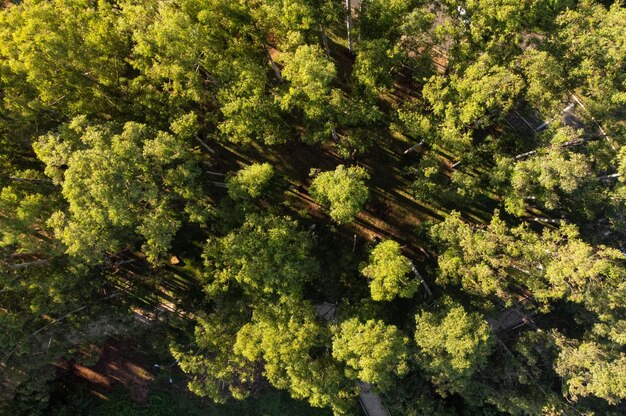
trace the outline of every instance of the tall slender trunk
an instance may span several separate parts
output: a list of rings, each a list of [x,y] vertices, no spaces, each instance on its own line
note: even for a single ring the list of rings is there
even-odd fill
[[[208,151],[211,153],[215,154],[216,153],[215,150],[210,147],[197,135],[194,135],[195,139]]]
[[[14,177],[13,176],[9,177],[10,180],[16,182],[20,182],[39,183],[52,183],[52,180],[48,179],[34,179],[26,178]]]
[[[50,261],[47,259],[39,259],[41,260],[37,260],[30,262],[22,263],[9,265],[7,266],[9,269],[16,270],[27,268],[27,267],[37,265],[42,265],[47,263]]]
[[[330,51],[328,39],[326,33],[325,28],[320,23],[320,28],[323,44],[327,56],[330,56]]]
[[[280,70],[274,60],[268,48],[267,51],[268,56],[270,64],[277,78],[280,83],[284,82],[284,78],[283,78]]]
[[[351,35],[352,29],[352,13],[351,0],[345,0],[345,5],[347,14],[346,17],[347,34],[348,40],[348,48],[351,53],[353,52],[353,48],[352,33]]]

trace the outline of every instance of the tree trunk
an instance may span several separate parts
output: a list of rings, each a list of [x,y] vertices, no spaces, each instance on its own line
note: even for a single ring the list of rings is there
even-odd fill
[[[206,150],[213,154],[217,153],[210,147],[197,135],[196,134],[195,138]]]
[[[283,78],[280,70],[277,65],[273,59],[268,47],[267,52],[270,64],[276,76],[276,77],[280,83],[284,82],[284,78]]]
[[[424,143],[424,140],[423,140],[418,143],[414,145],[408,149],[404,151],[404,154],[407,154],[415,150]]]
[[[16,182],[20,182],[39,183],[52,183],[52,180],[48,179],[32,179],[16,177],[10,176],[12,177],[9,177],[10,180]]]
[[[414,265],[412,261],[409,261],[412,270],[416,277],[420,279],[421,283],[428,294],[430,298],[431,297],[433,296],[432,292],[421,275],[417,269]]]
[[[614,174],[606,175],[598,177],[597,179],[600,180],[605,180],[610,179],[617,178],[621,176],[621,174],[617,173]]]
[[[30,266],[38,265],[42,265],[47,263],[50,261],[47,259],[39,259],[41,260],[37,260],[30,262],[23,263],[8,265],[7,267],[10,269],[14,270],[18,270],[26,268]]]
[[[346,0],[345,2],[347,15],[346,18],[347,33],[348,41],[348,48],[350,53],[354,52],[353,51],[353,45],[351,33],[352,31],[352,15],[351,0]]]
[[[324,48],[327,55],[328,56],[330,57],[330,51],[329,44],[325,29],[324,28],[321,24],[320,26],[320,28],[323,44]]]

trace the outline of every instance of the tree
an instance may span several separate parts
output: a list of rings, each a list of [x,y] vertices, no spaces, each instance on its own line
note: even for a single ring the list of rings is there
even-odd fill
[[[525,224],[509,230],[496,212],[491,222],[485,229],[478,229],[463,222],[457,214],[447,218],[444,222],[432,227],[432,235],[443,245],[443,253],[438,257],[439,271],[438,283],[459,283],[468,293],[483,297],[494,295],[509,303],[520,288],[531,294],[540,308],[549,309],[551,301],[564,299],[583,304],[592,310],[598,307],[595,296],[606,295],[617,290],[624,275],[620,262],[624,257],[618,250],[603,246],[592,246],[580,239],[578,231],[573,225],[563,225],[557,230],[546,229],[540,234],[534,232]]]
[[[238,399],[246,398],[261,375],[258,367],[244,357],[233,352],[238,330],[243,323],[243,318],[245,311],[237,301],[226,304],[219,304],[211,314],[202,313],[198,318],[193,337],[196,347],[196,351],[186,349],[178,345],[172,345],[171,351],[183,371],[191,377],[187,387],[198,396],[208,397],[216,403],[224,403],[231,397]]]
[[[483,54],[475,62],[464,69],[451,75],[448,81],[443,76],[433,76],[424,87],[423,94],[425,99],[429,102],[434,114],[441,119],[441,136],[448,144],[465,149],[471,144],[471,137],[468,133],[468,129],[486,128],[503,119],[513,106],[523,87],[523,81],[520,76],[504,66],[498,65],[494,58],[487,54]]]
[[[553,210],[561,207],[561,200],[569,196],[582,187],[591,175],[591,169],[587,157],[582,154],[573,152],[557,147],[541,149],[533,156],[525,160],[515,163],[512,169],[511,178],[511,190],[505,199],[506,210],[514,215],[522,216],[526,214],[526,202],[529,197],[541,204],[548,209]]]
[[[219,90],[217,94],[224,120],[219,124],[219,128],[229,141],[236,143],[247,143],[254,140],[267,144],[275,144],[287,142],[289,128],[281,119],[280,109],[273,96],[267,93],[268,83],[267,70],[252,58],[235,58],[230,64],[230,68],[225,69],[224,84]]]
[[[238,171],[235,175],[228,178],[227,183],[229,196],[234,199],[244,200],[249,199],[255,199],[263,196],[266,192],[276,174],[273,167],[268,163],[261,164],[257,163],[245,167]]]
[[[317,43],[321,34],[323,40],[326,36],[325,29],[337,21],[342,12],[341,3],[333,0],[308,0],[304,1],[292,0],[264,0],[253,3],[252,10],[256,25],[263,28],[269,43],[284,51],[292,51],[301,45]]]
[[[462,392],[470,384],[473,374],[484,367],[491,352],[494,342],[489,325],[479,313],[469,313],[459,304],[453,302],[448,299],[444,301],[441,309],[434,313],[425,311],[416,316],[415,340],[419,348],[420,365],[431,375],[433,383],[437,386],[438,392],[443,395]]]
[[[608,9],[594,0],[587,0],[579,3],[577,7],[566,10],[556,19],[560,29],[557,31],[558,47],[565,49],[563,59],[569,71],[570,82],[579,87],[584,96],[589,97],[588,108],[595,117],[604,119],[602,123],[623,133],[625,127],[621,110],[626,102],[623,86],[626,79],[623,69],[626,62],[626,46],[620,40],[623,36],[623,22],[626,17],[626,8],[620,3],[613,3]]]
[[[354,388],[347,388],[340,366],[324,355],[314,352],[327,348],[330,338],[330,331],[319,322],[314,313],[314,309],[306,302],[297,301],[284,304],[274,305],[264,308],[257,308],[254,312],[251,322],[243,326],[238,333],[234,351],[254,362],[262,361],[264,365],[264,376],[277,388],[289,390],[294,398],[308,399],[311,405],[318,407],[332,407],[335,415],[344,414],[350,406],[349,401],[355,394]]]
[[[382,391],[391,387],[395,375],[404,375],[408,370],[408,339],[394,325],[386,325],[383,321],[369,320],[362,324],[356,317],[341,323],[336,332],[333,339],[333,357],[347,364],[346,375],[351,378],[373,384]]]
[[[294,53],[285,55],[285,62],[282,74],[289,83],[288,91],[280,98],[281,109],[292,110],[297,109],[302,111],[306,128],[303,140],[311,143],[324,141],[328,139],[335,124],[335,111],[333,103],[338,101],[340,95],[339,91],[332,88],[331,83],[336,75],[335,66],[319,47],[314,45],[303,45],[298,47]]]
[[[296,222],[287,217],[253,215],[248,216],[242,226],[221,238],[211,238],[206,245],[203,256],[206,269],[204,274],[207,292],[215,294],[228,290],[230,285],[236,283],[244,292],[253,297],[277,295],[282,296],[300,296],[304,284],[312,280],[318,272],[318,263],[312,255],[313,242],[310,233],[300,230]]]
[[[626,397],[626,356],[622,353],[613,352],[595,342],[574,342],[568,341],[563,337],[557,337],[557,343],[561,349],[559,356],[555,364],[555,370],[562,377],[567,394],[576,402],[579,397],[586,397],[593,395],[604,399],[610,404],[615,404]]]
[[[406,298],[410,298],[417,290],[419,285],[419,281],[406,277],[411,270],[410,260],[401,254],[401,247],[396,241],[388,240],[377,245],[371,252],[368,265],[361,269],[361,273],[370,279],[370,287],[372,299],[379,301],[383,300],[388,301],[392,300],[397,296]]]
[[[329,213],[332,219],[340,224],[352,221],[362,208],[369,196],[369,191],[363,180],[370,178],[363,168],[356,166],[347,168],[343,165],[338,165],[334,171],[322,172],[316,174],[309,190],[310,194],[318,203],[329,208]]]
[[[121,26],[119,9],[104,1],[91,2],[83,0],[64,0],[51,2],[24,1],[0,12],[0,77],[7,83],[4,100],[12,112],[22,116],[37,115],[37,123],[45,122],[49,116],[56,120],[83,114],[95,116],[117,115],[130,109],[125,103],[129,67],[124,61],[130,52],[130,36]]]
[[[554,56],[547,51],[532,48],[528,48],[518,57],[517,62],[523,71],[526,82],[526,89],[525,94],[526,98],[533,106],[547,115],[555,114],[562,109],[565,99],[566,89],[563,76],[563,67],[561,62]]]
[[[85,118],[78,118],[57,133],[50,133],[40,138],[34,146],[38,156],[46,165],[46,173],[54,182],[62,187],[62,193],[69,205],[67,212],[60,210],[53,213],[48,223],[54,228],[56,237],[66,245],[68,254],[81,257],[90,262],[102,261],[104,255],[117,252],[137,241],[142,242],[142,247],[149,260],[154,263],[168,252],[173,237],[181,224],[181,219],[172,208],[172,204],[181,202],[190,220],[203,220],[200,207],[207,207],[198,183],[200,172],[197,155],[181,136],[155,131],[144,125],[131,122],[125,124],[121,129],[114,124],[90,126]]]

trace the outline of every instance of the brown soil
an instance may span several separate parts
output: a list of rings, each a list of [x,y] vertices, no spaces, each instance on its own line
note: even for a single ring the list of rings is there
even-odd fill
[[[89,388],[91,393],[100,398],[105,398],[110,390],[116,386],[120,386],[127,390],[132,400],[138,403],[144,404],[148,402],[149,384],[154,378],[149,371],[151,367],[140,353],[136,351],[130,341],[110,339],[100,347],[93,347],[91,351],[85,351],[85,355],[100,353],[100,358],[94,366],[85,366],[73,361],[67,361],[61,364],[60,368],[65,372],[67,377],[77,382],[86,384]]]

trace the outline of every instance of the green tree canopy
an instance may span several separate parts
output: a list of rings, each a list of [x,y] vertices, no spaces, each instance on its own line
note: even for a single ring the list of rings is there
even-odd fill
[[[228,191],[230,198],[237,199],[243,200],[251,198],[258,198],[264,195],[276,175],[274,168],[268,163],[257,163],[245,167],[241,169],[234,175],[227,179]]]
[[[419,282],[413,278],[407,276],[411,271],[410,260],[401,254],[401,247],[396,241],[388,240],[378,244],[371,252],[369,262],[361,271],[363,275],[371,279],[370,284],[370,288],[372,299],[379,301],[383,300],[388,301],[392,300],[397,296],[406,298],[410,298],[417,290]]]
[[[479,313],[469,313],[460,305],[449,301],[445,301],[442,308],[433,313],[425,311],[416,316],[415,340],[419,348],[418,354],[420,365],[431,375],[433,383],[437,386],[440,394],[455,393],[461,392],[470,385],[473,374],[485,366],[488,357],[492,350],[494,342],[489,325]]]
[[[387,325],[381,320],[369,320],[362,324],[356,317],[340,323],[333,340],[333,357],[347,364],[346,375],[351,378],[373,384],[383,391],[391,386],[395,375],[404,375],[408,370],[408,339],[394,325]]]
[[[300,230],[296,222],[287,217],[280,217],[271,215],[263,216],[252,214],[247,217],[243,225],[222,238],[213,238],[209,240],[204,250],[206,289],[209,293],[217,293],[227,290],[231,284],[236,283],[249,295],[260,295],[277,294],[283,296],[299,296],[304,285],[318,274],[318,263],[312,255],[313,242],[310,233]]]
[[[339,99],[339,91],[332,88],[331,83],[336,75],[336,69],[334,64],[317,45],[303,45],[298,47],[294,53],[286,54],[283,75],[289,83],[288,91],[281,97],[280,102],[281,107],[286,110],[298,110],[302,112],[306,126],[305,134],[302,138],[308,142],[321,142],[331,138],[331,130],[334,126],[336,121],[335,109],[332,103]]]
[[[363,207],[369,196],[369,191],[364,181],[370,177],[363,168],[356,166],[347,168],[343,165],[340,165],[333,171],[317,173],[313,181],[309,190],[312,197],[319,203],[329,209],[329,213],[332,219],[340,224],[352,221]]]
[[[195,220],[205,219],[208,210],[198,183],[200,171],[196,154],[182,137],[153,129],[141,124],[130,122],[120,128],[114,124],[90,125],[85,118],[78,118],[57,132],[44,135],[34,144],[37,155],[46,165],[46,174],[62,187],[62,193],[68,204],[67,212],[60,210],[53,214],[49,222],[55,230],[55,234],[67,247],[67,254],[79,256],[91,261],[99,261],[108,253],[114,253],[139,240],[149,260],[155,262],[169,251],[172,238],[180,226],[182,218],[172,209],[173,203],[182,202],[188,219]]]
[[[570,225],[563,225],[557,230],[546,229],[540,234],[533,232],[525,224],[510,230],[497,214],[485,229],[477,229],[462,221],[457,214],[432,228],[433,236],[442,243],[444,250],[438,260],[440,271],[438,283],[458,283],[469,293],[481,296],[496,295],[506,301],[511,301],[518,285],[528,290],[542,306],[548,309],[551,301],[564,298],[574,302],[585,303],[592,309],[596,308],[594,294],[610,292],[619,288],[625,272],[620,263],[624,256],[617,250],[603,246],[594,247],[580,239],[578,230]]]

